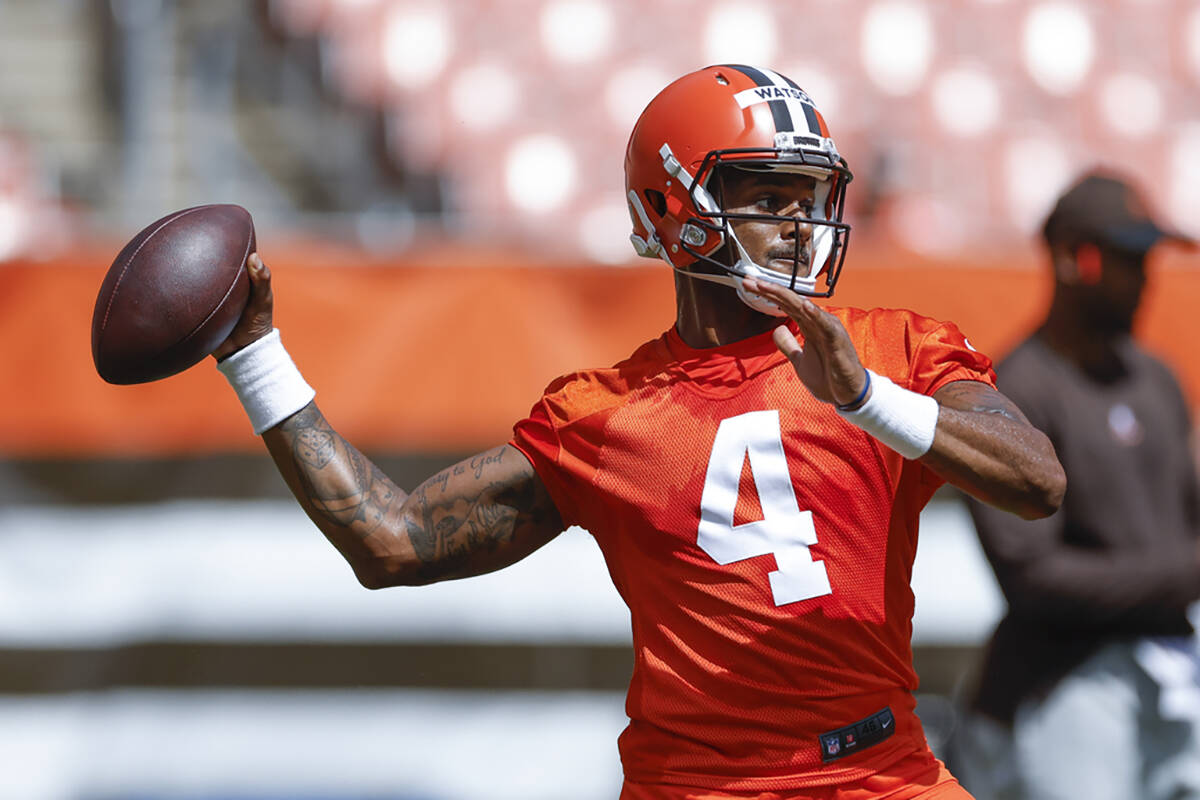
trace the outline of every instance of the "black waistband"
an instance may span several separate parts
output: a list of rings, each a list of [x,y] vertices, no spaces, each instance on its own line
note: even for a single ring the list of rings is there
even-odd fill
[[[861,720],[836,730],[820,734],[819,739],[823,762],[828,763],[864,750],[889,738],[895,732],[895,720],[890,708],[885,708]]]

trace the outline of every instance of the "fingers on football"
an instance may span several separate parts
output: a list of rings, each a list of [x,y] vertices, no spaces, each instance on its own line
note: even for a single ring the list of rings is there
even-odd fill
[[[271,280],[271,273],[259,255],[255,252],[250,254],[247,259],[247,269],[251,281],[252,295],[251,302],[260,307],[265,304],[269,306],[272,301]]]
[[[259,284],[270,281],[270,272],[261,258],[256,252],[252,252],[248,257],[246,266],[252,283]]]

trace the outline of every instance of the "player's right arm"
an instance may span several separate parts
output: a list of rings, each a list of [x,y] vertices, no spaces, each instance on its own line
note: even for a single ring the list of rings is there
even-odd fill
[[[487,573],[516,562],[548,542],[562,530],[561,518],[525,455],[509,445],[499,446],[453,465],[425,481],[408,495],[330,426],[314,402],[262,435],[285,481],[310,518],[351,565],[360,582],[368,588],[420,584]]]
[[[491,572],[518,561],[555,537],[562,529],[561,518],[540,478],[524,455],[510,445],[499,446],[447,468],[407,494],[334,430],[312,401],[264,432],[262,437],[283,478],[312,521],[348,561],[361,583],[368,588],[422,584]],[[249,305],[228,340],[213,353],[220,360],[272,331],[273,303],[269,271],[255,253],[247,261],[252,287]]]

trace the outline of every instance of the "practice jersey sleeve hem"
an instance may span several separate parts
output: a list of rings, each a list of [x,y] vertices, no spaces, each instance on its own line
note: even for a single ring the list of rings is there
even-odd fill
[[[571,500],[568,489],[561,479],[562,471],[558,462],[562,451],[557,430],[551,420],[543,398],[534,406],[529,415],[514,426],[513,434],[508,443],[524,455],[547,490],[566,528],[579,523],[575,505]]]
[[[909,377],[911,389],[930,396],[951,383],[963,380],[977,381],[996,389],[996,378],[991,359],[973,348],[959,328],[951,323],[943,322],[920,338],[915,350],[917,355],[911,362],[912,367]]]
[[[884,375],[908,390],[930,396],[949,383],[961,380],[972,380],[996,387],[996,379],[992,359],[976,350],[955,323],[926,317],[904,309],[871,309],[840,308],[831,310],[839,317],[854,341],[863,365],[879,374]]]

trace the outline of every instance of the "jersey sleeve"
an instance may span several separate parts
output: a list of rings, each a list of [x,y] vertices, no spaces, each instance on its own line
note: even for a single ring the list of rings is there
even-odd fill
[[[991,359],[974,348],[957,326],[949,322],[936,323],[928,321],[933,327],[920,338],[912,362],[910,376],[910,389],[930,396],[947,384],[961,380],[971,380],[985,383],[995,388],[996,378]]]
[[[570,489],[570,477],[562,467],[560,459],[563,450],[558,428],[554,422],[547,400],[544,396],[533,407],[527,417],[516,423],[509,443],[520,451],[530,462],[549,494],[565,525],[578,524],[578,514]]]
[[[639,385],[647,373],[656,374],[661,367],[659,351],[666,348],[659,338],[643,344],[627,359],[610,368],[580,370],[560,377],[551,382],[527,417],[516,423],[509,443],[524,454],[545,486],[564,523],[589,528],[589,523],[601,522],[607,518],[606,492],[596,484],[606,440],[608,419],[627,401],[632,384]]]

